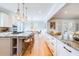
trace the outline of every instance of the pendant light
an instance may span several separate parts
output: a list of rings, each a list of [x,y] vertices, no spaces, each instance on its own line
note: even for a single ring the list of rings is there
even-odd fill
[[[25,8],[25,4],[24,3],[20,4],[18,2],[18,6],[16,14],[16,19],[19,20],[23,21],[26,20],[27,16],[26,18],[26,14],[27,8]],[[21,10],[21,8],[22,8],[22,9]]]
[[[18,6],[16,14],[16,19],[19,20],[21,19],[20,10],[20,4],[18,2]]]
[[[25,4],[23,3],[22,2],[23,8],[22,12],[23,10],[22,14],[23,12],[22,16],[22,20],[26,20],[27,16],[26,18],[26,14],[27,8],[25,8]]]

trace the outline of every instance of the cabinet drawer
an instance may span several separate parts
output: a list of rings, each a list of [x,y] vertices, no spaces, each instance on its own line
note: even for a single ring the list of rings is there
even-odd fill
[[[78,51],[71,47],[66,45],[66,43],[63,47],[64,49],[71,53],[75,56],[79,56],[79,51]]]
[[[62,46],[58,45],[56,50],[58,51],[56,51],[58,56],[73,56],[73,53],[72,55],[71,50],[66,47],[62,45],[60,45]]]
[[[73,48],[67,45],[60,41],[57,41],[57,48],[55,48],[59,51],[56,52],[61,53],[64,55],[73,56],[79,56],[79,52]]]

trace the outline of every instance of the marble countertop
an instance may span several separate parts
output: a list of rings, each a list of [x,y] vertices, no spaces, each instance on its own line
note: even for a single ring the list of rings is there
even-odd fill
[[[17,36],[27,36],[32,35],[32,32],[27,32],[16,34],[12,34],[12,32],[1,32],[0,35],[0,37],[6,37]]]

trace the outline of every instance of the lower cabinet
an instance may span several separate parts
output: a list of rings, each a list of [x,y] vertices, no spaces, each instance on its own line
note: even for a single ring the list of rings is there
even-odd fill
[[[0,37],[0,56],[18,56],[22,55],[25,51],[26,45],[24,41],[25,40],[29,39],[30,38],[34,41],[34,35],[33,37],[28,37],[28,38],[25,36],[12,36],[10,37]]]
[[[0,37],[0,56],[16,56],[21,54],[22,52],[22,50],[23,46],[22,48],[23,44],[23,39],[22,39],[15,37]]]
[[[19,38],[17,41],[18,45],[17,43],[17,55],[20,56],[23,54],[24,50],[23,50],[25,46],[24,41],[26,38]]]
[[[57,56],[72,56],[73,55],[70,50],[71,49],[69,49],[65,46],[64,45],[64,44],[57,42],[56,50],[57,54],[56,52]]]
[[[11,42],[12,40],[11,47],[12,48],[11,55],[14,56],[20,56],[22,53],[24,44],[23,44],[25,39],[27,38],[25,37],[11,37]]]
[[[11,42],[10,38],[0,38],[0,56],[10,56],[11,54]]]
[[[71,47],[66,44],[65,44],[59,40],[52,36],[51,38],[50,34],[48,37],[47,35],[48,39],[46,40],[48,44],[48,46],[49,48],[54,51],[54,55],[59,56],[79,56],[79,51],[78,51]]]
[[[65,44],[58,40],[57,41],[56,45],[57,43],[56,48],[56,52],[57,56],[79,56],[79,52],[73,48]]]

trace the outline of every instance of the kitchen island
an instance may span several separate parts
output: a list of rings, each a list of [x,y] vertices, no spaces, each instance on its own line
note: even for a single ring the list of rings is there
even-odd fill
[[[21,33],[17,34],[13,34],[12,32],[3,32],[1,33],[0,34],[0,56],[9,56],[18,55],[22,55],[26,49],[27,47],[26,46],[26,42],[24,42],[28,40],[30,44],[31,41],[33,46],[34,40],[34,33],[30,32]]]

